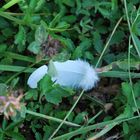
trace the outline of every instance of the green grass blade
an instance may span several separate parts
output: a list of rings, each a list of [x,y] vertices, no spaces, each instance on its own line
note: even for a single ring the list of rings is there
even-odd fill
[[[133,43],[137,52],[139,57],[140,57],[140,52],[135,39],[133,35],[132,29],[129,18],[128,14],[128,10],[126,0],[124,0],[124,4],[126,16],[129,29],[130,34],[132,38]]]
[[[0,52],[0,56],[4,56],[2,57],[6,56],[7,57],[8,55],[8,59],[9,57],[13,59],[25,61],[35,63],[35,59],[31,57],[21,55],[16,53],[8,52],[2,52],[1,54]]]
[[[106,127],[94,136],[93,137],[88,139],[89,140],[95,140],[99,138],[108,132],[119,123],[111,123],[113,124],[109,124],[105,126]]]
[[[3,6],[2,8],[5,10],[11,7],[21,1],[22,0],[12,0],[10,1]]]
[[[21,20],[10,15],[5,12],[0,11],[0,16],[1,16],[12,21],[13,21],[18,24],[25,24],[24,21]]]
[[[132,79],[131,74],[130,67],[131,63],[130,60],[130,56],[131,48],[133,47],[130,43],[130,39],[129,37],[129,41],[128,54],[128,65],[129,69],[128,67],[129,70],[128,71],[129,75],[129,79],[131,87],[132,96],[134,101],[135,106],[137,110],[138,115],[140,115],[139,109],[135,98],[135,93],[134,92]]]
[[[120,71],[108,71],[106,72],[99,73],[98,72],[99,76],[104,77],[108,77],[121,78],[129,78],[129,73],[128,72]],[[140,73],[131,73],[130,76],[131,74],[131,78],[140,78]]]
[[[27,68],[27,67],[22,67],[22,66],[12,66],[12,65],[0,65],[0,71],[20,72],[23,71],[24,73],[32,73],[35,70],[35,68]],[[23,70],[25,70],[24,72]],[[25,69],[26,69],[26,70]]]
[[[31,115],[32,115],[46,119],[57,122],[61,123],[62,122],[67,125],[77,127],[81,126],[79,125],[71,122],[65,121],[64,121],[60,119],[46,115],[39,113],[34,112],[29,110],[26,110],[26,114],[27,113]]]
[[[136,117],[124,118],[119,119],[115,120],[117,119],[114,120],[103,122],[92,125],[85,127],[80,128],[71,132],[65,134],[52,139],[53,140],[60,140],[69,139],[77,135],[81,134],[85,134],[85,133],[90,131],[93,130],[97,129],[101,129],[106,126],[109,125],[110,125],[110,129],[112,125],[112,129],[115,125],[117,125],[123,122],[132,120],[140,118],[140,116],[134,116]],[[108,130],[109,132],[109,129]]]

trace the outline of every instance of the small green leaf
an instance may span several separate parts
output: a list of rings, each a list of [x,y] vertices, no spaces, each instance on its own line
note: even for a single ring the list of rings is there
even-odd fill
[[[5,130],[8,132],[8,131],[12,131],[14,128],[18,127],[23,123],[23,119],[18,121],[12,122],[7,126]]]
[[[83,52],[80,46],[78,46],[73,53],[73,54],[72,58],[75,59],[82,57],[83,53]]]
[[[95,2],[92,0],[87,0],[82,2],[82,6],[85,8],[93,8],[91,7],[96,6],[96,0]]]
[[[71,26],[69,25],[71,24],[67,24],[69,23],[62,21],[64,22],[59,22],[55,28],[62,29],[66,29]]]
[[[7,85],[3,83],[0,83],[0,96],[2,96],[6,95],[7,89]]]
[[[123,122],[123,131],[125,135],[129,133],[129,127],[127,123],[125,122]]]
[[[123,83],[122,84],[122,90],[124,95],[127,99],[127,102],[131,105],[135,104],[134,103],[132,95],[132,89],[130,88],[132,88],[130,84],[126,82],[125,82]]]
[[[88,113],[87,112],[83,112],[81,113],[77,113],[79,114],[75,117],[74,122],[78,124],[83,123],[85,120],[86,115],[88,115]]]
[[[70,23],[74,23],[76,20],[76,16],[74,15],[66,15],[68,16],[64,16],[62,19],[62,20],[67,22]]]
[[[25,105],[22,105],[20,111],[20,116],[23,118],[25,118],[26,114],[26,109]]]
[[[103,41],[101,40],[101,36],[97,31],[95,32],[94,33],[94,46],[93,46],[99,54],[102,52],[103,48]]]
[[[72,90],[68,88],[64,88],[57,84],[54,84],[52,81],[50,76],[49,75],[45,75],[43,79],[39,82],[39,87],[42,94],[45,95],[46,99],[49,103],[52,103],[57,105],[61,102],[63,97],[72,96],[70,95],[74,94],[73,90]],[[41,96],[42,98],[42,95]]]
[[[37,30],[36,28],[35,37],[35,41],[39,44],[41,45],[43,43],[47,40],[48,34],[46,31],[46,29],[42,21],[40,26],[38,26]]]
[[[69,51],[73,52],[75,48],[74,42],[69,38],[67,38],[57,35],[54,36],[56,40],[60,41],[63,46],[64,46],[65,50],[62,51],[66,51],[64,52]]]
[[[26,91],[25,98],[27,100],[28,100],[37,96],[36,95],[37,93],[38,95],[37,90],[34,90],[33,89],[29,90],[27,93]]]
[[[119,30],[115,32],[110,42],[110,45],[122,43],[120,42],[123,41],[124,36],[125,38],[125,33],[122,31]]]
[[[40,43],[39,43],[35,41],[33,42],[28,46],[28,50],[33,53],[36,54],[38,54],[40,52],[41,46],[40,48]]]
[[[93,60],[94,58],[92,53],[88,51],[87,50],[84,54],[84,56],[86,59]]]
[[[6,132],[6,136],[7,135],[16,140],[25,140],[24,136],[19,133],[11,131],[7,131],[9,132]]]
[[[31,0],[29,4],[29,7],[33,12],[37,4],[37,0]]]
[[[75,3],[75,1],[67,0],[62,0],[63,3],[71,7],[74,7]]]
[[[0,64],[8,65],[12,65],[13,61],[13,59],[6,57],[8,58],[3,58],[0,62]]]
[[[117,10],[118,8],[118,0],[111,0],[112,6],[112,10]]]
[[[44,79],[41,79],[39,83],[39,87],[42,93],[45,94],[45,93],[50,91],[51,89],[52,91],[52,85],[53,83],[50,76],[48,75],[46,75],[42,78]]]
[[[136,135],[138,134],[132,134],[129,139],[130,140],[139,140],[138,136]]]
[[[0,52],[2,52],[6,51],[7,47],[7,45],[5,44],[0,44]]]
[[[57,75],[57,71],[54,64],[52,60],[50,60],[48,68],[48,75],[52,76],[50,77],[55,77]]]
[[[69,59],[70,59],[71,55],[68,51],[65,50],[63,51],[62,52],[57,54],[54,56],[53,56],[52,60],[54,61],[58,61],[63,62]]]
[[[36,132],[35,135],[36,140],[42,140],[42,137],[40,133],[38,132]]]
[[[135,83],[134,88],[135,97],[139,99],[138,96],[139,98],[140,92],[140,81],[136,82],[138,83]]]
[[[138,37],[134,34],[133,33],[133,37],[136,44],[136,49],[138,53],[139,55],[140,53],[140,41]]]
[[[51,103],[58,105],[62,100],[61,94],[58,93],[57,89],[54,89],[49,92],[45,94],[46,100]]]
[[[131,96],[131,85],[129,83],[125,82],[123,82],[122,85],[122,89],[123,93],[126,97]]]
[[[47,101],[49,102],[57,105],[62,102],[62,98],[65,97],[66,97],[70,96],[74,94],[73,90],[66,88],[62,88],[61,86],[57,85],[53,85],[53,87],[50,92],[46,92],[45,96]]]
[[[52,21],[50,22],[49,26],[50,28],[54,28],[56,25],[60,20],[62,16],[62,15],[61,11],[60,13],[56,14]]]
[[[36,7],[35,8],[35,12],[37,12],[42,9],[45,3],[45,0],[39,0],[37,3]]]
[[[49,127],[51,126],[46,124],[43,128],[44,132],[45,132],[44,135],[43,140],[47,140],[52,133],[53,132],[53,128],[51,127]]]
[[[2,33],[4,37],[8,38],[13,36],[14,32],[13,29],[9,28],[5,28],[1,30]]]
[[[19,26],[19,31],[15,37],[15,44],[19,45],[18,46],[19,53],[20,52],[21,52],[25,50],[26,36],[26,32],[23,26]]]
[[[119,68],[124,70],[128,70],[129,66],[131,68],[129,69],[135,70],[139,70],[140,68],[140,61],[134,60],[135,59],[130,59],[130,64],[128,67],[128,61],[126,58],[125,60],[121,61],[114,62],[114,64],[116,64]]]
[[[101,2],[103,3],[99,3],[97,7],[98,11],[105,17],[109,17],[111,14],[112,8],[111,10],[112,7],[111,2]]]
[[[110,15],[110,11],[107,9],[102,7],[98,7],[99,12],[105,17],[108,17]]]
[[[7,21],[2,17],[0,17],[0,29],[3,29],[9,27],[9,22]]]
[[[14,79],[13,79],[11,83],[11,87],[14,88],[16,88],[14,87],[18,84],[19,80],[19,77],[18,77]]]

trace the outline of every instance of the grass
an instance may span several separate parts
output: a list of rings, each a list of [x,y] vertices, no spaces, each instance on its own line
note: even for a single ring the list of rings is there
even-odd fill
[[[31,135],[36,140],[47,139],[45,140],[86,139],[91,140],[99,138],[107,139],[107,138],[117,134],[123,139],[135,139],[139,134],[140,129],[138,125],[140,111],[139,113],[140,103],[139,94],[140,90],[139,86],[140,70],[140,45],[139,35],[140,37],[139,25],[140,21],[139,16],[139,3],[134,0],[130,1],[125,0],[118,3],[118,1],[102,2],[101,1],[93,2],[90,0],[86,1],[43,1],[45,0],[36,1],[32,0],[27,2],[19,0],[11,0],[7,2],[3,1],[0,5],[0,27],[1,31],[0,46],[0,107],[1,119],[0,138],[4,140],[8,138],[23,140],[27,139]],[[49,77],[44,77],[38,84],[38,88],[34,89],[27,87],[28,76],[37,68],[42,65],[48,64],[49,60],[58,61],[64,61],[70,59],[81,59],[85,60],[95,67],[100,78],[100,82],[92,90],[87,92],[81,89],[77,90],[67,87],[63,87],[54,84]],[[4,106],[7,103],[12,102],[10,96],[13,95],[16,101],[15,104],[8,104],[8,107]],[[113,104],[107,111],[105,107],[108,103]],[[23,96],[22,100],[18,100],[19,95]],[[6,120],[4,115],[8,114],[9,118]],[[21,130],[29,130],[29,134]],[[52,72],[56,71],[52,67]],[[16,106],[20,103],[20,107]],[[6,109],[2,110],[3,106]],[[109,131],[114,132],[109,134]]]

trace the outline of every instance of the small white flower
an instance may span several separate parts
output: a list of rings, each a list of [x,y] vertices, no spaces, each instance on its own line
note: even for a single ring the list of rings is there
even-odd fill
[[[56,75],[52,77],[52,80],[61,85],[64,86],[75,88],[81,88],[85,90],[89,90],[94,87],[99,80],[98,76],[96,72],[93,67],[89,65],[90,64],[86,62],[81,60],[67,60],[69,61],[61,62],[53,62],[55,68],[57,73]],[[42,68],[43,66],[39,68],[29,77],[28,84],[31,88],[36,88],[37,86],[37,82],[41,79],[42,79],[45,74],[47,73],[44,68]],[[45,66],[46,68],[47,70],[47,66]],[[33,83],[33,84],[30,83],[34,82]],[[38,73],[39,71],[39,75]],[[36,77],[38,78],[35,78]]]
[[[45,75],[45,73],[46,75],[48,71],[48,67],[45,65],[44,65],[40,67],[33,72],[30,76],[27,82],[27,84],[28,84],[30,88],[37,88],[37,84]]]

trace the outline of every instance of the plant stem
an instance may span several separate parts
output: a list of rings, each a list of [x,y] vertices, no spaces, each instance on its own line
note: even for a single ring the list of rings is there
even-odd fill
[[[105,46],[96,64],[95,68],[97,68],[106,50],[115,32],[118,26],[122,20],[122,16],[118,21],[113,30],[106,44],[105,45]]]
[[[31,115],[32,115],[46,119],[57,122],[62,123],[62,122],[67,125],[77,127],[81,126],[80,125],[70,122],[66,121],[53,117],[39,113],[28,110],[26,110],[26,113],[30,114]]]
[[[22,0],[12,0],[10,1],[3,6],[2,8],[5,10],[11,7],[21,1]]]
[[[78,98],[70,110],[65,117],[61,123],[53,133],[48,140],[51,140],[59,130],[69,116],[74,109],[77,104],[82,96],[84,92],[84,89],[80,94]]]
[[[94,120],[104,111],[102,110],[100,111],[94,116],[90,119],[89,120],[87,124],[88,125],[94,121],[92,120]]]
[[[129,79],[131,87],[132,96],[134,101],[135,106],[137,110],[138,115],[140,116],[140,114],[137,103],[135,98],[135,94],[133,88],[133,84],[131,76],[130,65],[131,65],[130,60],[130,56],[131,48],[134,47],[130,44],[130,40],[131,40],[129,36],[129,41],[128,54],[128,67]]]
[[[86,94],[84,94],[85,97],[91,101],[96,103],[104,109],[105,102],[104,104],[102,101],[95,97],[92,97]]]
[[[87,126],[87,127],[80,128],[78,129],[65,134],[54,138],[51,140],[62,140],[69,139],[77,135],[82,134],[83,134],[92,130],[99,129],[101,129],[108,125],[113,125],[111,126],[116,125],[117,125],[123,122],[124,122],[140,118],[140,116],[136,116],[127,118],[116,119],[109,121],[99,123]]]
[[[129,20],[128,11],[127,7],[126,0],[124,0],[124,5],[126,14],[127,20],[128,25],[130,34],[132,38],[133,43],[137,52],[139,57],[140,57],[140,52],[137,46],[132,32],[131,25]]]

